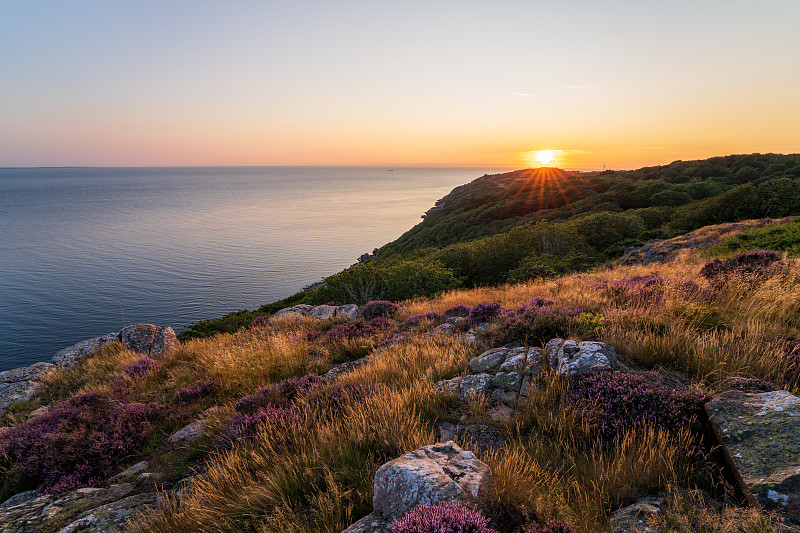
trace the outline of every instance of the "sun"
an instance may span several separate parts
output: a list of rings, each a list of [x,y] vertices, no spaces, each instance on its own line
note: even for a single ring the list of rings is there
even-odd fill
[[[529,163],[538,166],[546,166],[551,164],[562,152],[559,150],[540,150],[528,152],[525,156]]]
[[[541,163],[546,165],[552,162],[555,158],[558,152],[554,150],[539,150],[541,151],[536,151],[534,155],[535,159]]]

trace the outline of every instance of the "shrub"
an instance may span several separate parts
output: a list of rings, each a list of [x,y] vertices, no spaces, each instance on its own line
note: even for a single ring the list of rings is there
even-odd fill
[[[246,414],[255,412],[259,409],[274,406],[284,407],[289,405],[301,394],[305,393],[314,388],[321,387],[326,381],[323,377],[313,374],[309,374],[300,378],[289,378],[277,384],[261,387],[254,393],[244,396],[235,402],[234,408],[237,412]]]
[[[239,413],[233,416],[222,435],[220,440],[223,447],[228,447],[255,436],[262,427],[273,433],[273,440],[280,442],[285,445],[289,443],[291,438],[307,427],[305,422],[297,409],[293,407],[279,407],[269,404],[263,407],[259,407],[249,413]]]
[[[248,331],[253,331],[253,330],[265,327],[269,324],[269,316],[259,316],[247,326]]]
[[[667,430],[673,431],[682,428],[690,428],[695,418],[699,413],[703,402],[709,399],[707,395],[694,392],[682,392],[669,388],[663,384],[656,372],[643,373],[639,374],[613,370],[604,370],[570,377],[567,394],[570,400],[590,408],[586,413],[586,422],[602,437],[610,439],[627,430],[642,424],[653,424]]]
[[[718,286],[725,283],[728,277],[736,275],[746,275],[761,276],[768,273],[768,268],[783,257],[779,253],[769,250],[757,250],[755,251],[742,252],[724,260],[716,259],[706,264],[700,271],[700,275],[706,278],[713,285]]]
[[[367,321],[377,318],[391,318],[399,309],[398,305],[388,301],[380,300],[376,301],[369,301],[361,310],[362,315]]]
[[[179,404],[186,404],[201,401],[208,397],[216,394],[222,388],[218,380],[212,378],[197,381],[191,385],[183,388],[175,392],[173,396],[173,402]]]
[[[495,302],[483,302],[473,307],[469,314],[468,318],[472,323],[477,324],[485,323],[490,321],[498,315],[501,311],[501,307],[499,303]]]
[[[748,392],[768,392],[776,390],[776,387],[771,383],[757,378],[735,377],[730,377],[727,381],[728,386],[732,389]]]
[[[438,325],[445,321],[445,316],[443,313],[436,311],[428,311],[430,312],[410,316],[403,322],[402,327],[405,328],[410,328],[418,326],[424,322],[429,322]]]
[[[457,317],[467,317],[471,311],[473,307],[462,304],[459,304],[448,309],[444,312],[444,316],[448,318]]]
[[[577,533],[574,529],[565,522],[560,521],[548,520],[547,524],[531,524],[525,533]],[[594,532],[586,531],[583,533],[592,533]]]
[[[164,406],[159,404],[117,404],[101,393],[87,392],[55,406],[43,416],[18,424],[0,436],[0,501],[19,491],[39,487],[46,492],[55,493],[101,483],[111,474],[114,466],[132,454],[153,435],[153,422],[164,413]]]
[[[145,356],[124,367],[123,374],[135,380],[141,379],[155,373],[159,370],[159,365],[155,360],[147,356]]]
[[[421,505],[413,509],[400,519],[395,519],[391,525],[391,533],[497,533],[488,527],[489,520],[478,510],[467,507],[460,503],[447,502],[433,505]]]
[[[651,306],[658,303],[662,300],[664,294],[665,280],[660,276],[656,274],[652,274],[645,276],[637,276],[601,283],[607,294],[619,304],[625,304],[633,306]]]
[[[594,315],[582,321],[578,320],[581,315],[585,314],[585,309],[578,307],[557,305],[554,300],[542,298],[535,298],[529,302],[507,313],[500,322],[498,330],[493,339],[494,344],[505,344],[512,341],[520,341],[528,345],[542,344],[553,338],[567,336],[572,330],[593,328],[602,323],[602,319],[596,320]]]

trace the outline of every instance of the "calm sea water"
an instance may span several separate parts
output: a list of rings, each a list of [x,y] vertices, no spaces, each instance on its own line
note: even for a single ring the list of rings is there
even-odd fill
[[[196,167],[188,168],[92,168],[0,169],[0,371],[50,359],[54,352],[77,341],[121,329],[126,324],[146,322],[172,326],[177,331],[195,321],[281,299],[355,262],[358,256],[392,240],[420,221],[420,215],[454,187],[499,169],[473,168],[412,168],[314,167]]]

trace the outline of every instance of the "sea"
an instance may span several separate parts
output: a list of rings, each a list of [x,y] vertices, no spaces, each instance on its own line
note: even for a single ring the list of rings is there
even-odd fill
[[[282,299],[356,262],[359,256],[395,239],[420,221],[420,216],[449,191],[480,176],[504,171],[494,168],[273,167],[89,168],[0,168],[0,371],[49,360],[53,353],[76,342],[141,322],[172,326],[177,332],[194,322]]]

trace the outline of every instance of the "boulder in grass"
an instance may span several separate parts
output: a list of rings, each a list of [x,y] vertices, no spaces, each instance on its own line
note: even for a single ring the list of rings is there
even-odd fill
[[[348,304],[337,307],[335,315],[335,318],[350,320],[356,320],[361,317],[358,305],[353,304]]]
[[[180,348],[180,343],[171,327],[166,327],[140,323],[129,326],[120,331],[119,338],[124,347],[131,351],[153,356],[161,356],[172,352]]]
[[[558,375],[569,376],[600,370],[610,369],[617,359],[617,355],[613,347],[605,343],[590,341],[576,342],[571,340],[553,339],[547,343],[545,350],[552,364],[557,370]]]
[[[326,320],[334,318],[335,315],[338,308],[336,306],[326,305],[319,305],[314,307],[311,311],[309,315],[312,319],[321,320]]]
[[[287,308],[282,309],[274,313],[272,316],[275,317],[286,315],[291,315],[308,316],[313,308],[313,306],[305,304],[300,304]]]
[[[745,495],[751,503],[769,511],[779,511],[790,524],[800,525],[800,399],[787,391],[752,393],[732,390],[721,394],[705,405],[712,427],[723,447],[724,452]]]
[[[496,503],[496,492],[491,470],[487,465],[476,458],[473,452],[464,450],[451,441],[423,447],[408,453],[381,466],[376,473],[374,481],[373,510],[386,518],[399,516],[422,504],[430,505],[442,502],[460,502],[471,507],[476,506],[485,510],[491,509]]]
[[[42,362],[29,366],[6,371],[0,373],[0,412],[4,411],[17,402],[27,401],[33,398],[43,378],[56,369],[55,365]]]

